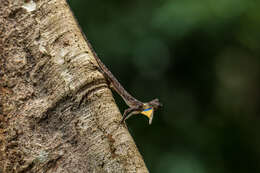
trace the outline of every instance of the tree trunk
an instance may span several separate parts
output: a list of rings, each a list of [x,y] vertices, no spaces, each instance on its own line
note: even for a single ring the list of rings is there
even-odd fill
[[[7,172],[67,172],[71,173],[90,172],[148,172],[142,158],[125,126],[120,125],[121,115],[117,107],[104,77],[93,65],[97,65],[92,53],[85,40],[65,0],[27,0],[23,1],[17,0],[0,0],[0,104],[0,173]]]

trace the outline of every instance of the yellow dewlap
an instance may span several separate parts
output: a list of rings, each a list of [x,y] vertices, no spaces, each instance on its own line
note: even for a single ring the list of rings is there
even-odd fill
[[[153,113],[153,108],[150,108],[146,109],[140,113],[146,116],[150,119],[150,118]]]

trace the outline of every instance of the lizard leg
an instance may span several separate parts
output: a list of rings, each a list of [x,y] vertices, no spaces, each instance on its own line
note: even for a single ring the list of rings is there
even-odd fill
[[[140,111],[139,105],[137,108],[137,106],[135,107],[131,107],[125,110],[123,116],[122,120],[121,121],[122,124],[123,122],[134,114],[138,114]]]

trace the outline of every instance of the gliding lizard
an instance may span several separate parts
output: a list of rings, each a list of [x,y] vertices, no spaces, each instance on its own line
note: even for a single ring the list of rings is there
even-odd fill
[[[153,123],[152,122],[153,116],[154,111],[161,107],[162,105],[157,98],[152,100],[149,102],[144,103],[136,99],[127,92],[114,76],[107,68],[102,62],[97,55],[92,46],[86,37],[80,26],[77,21],[72,11],[71,9],[71,11],[78,26],[86,42],[99,66],[100,67],[97,67],[99,70],[104,76],[108,82],[109,83],[109,87],[113,89],[122,97],[125,102],[129,107],[129,108],[124,111],[123,117],[121,121],[122,124],[126,119],[135,114],[142,114],[148,117],[149,119],[149,124]]]
[[[130,107],[124,111],[123,117],[121,121],[121,123],[125,121],[126,119],[135,114],[142,114],[148,117],[149,119],[149,124],[153,123],[152,122],[153,116],[154,111],[161,107],[162,105],[157,98],[150,101],[151,102],[143,103],[136,99],[126,91],[123,87],[114,76],[102,62],[93,49],[91,45],[85,36],[88,45],[91,50],[93,55],[99,66],[98,68],[107,80],[109,83],[110,88],[114,89],[123,99],[125,103]]]

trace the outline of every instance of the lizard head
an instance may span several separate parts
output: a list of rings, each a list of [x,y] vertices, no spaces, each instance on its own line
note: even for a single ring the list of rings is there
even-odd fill
[[[162,105],[157,98],[155,99],[154,99],[151,101],[143,104],[143,111],[140,113],[148,117],[149,119],[149,124],[153,123],[152,122],[153,116],[154,111],[158,109],[160,107],[162,107]]]

